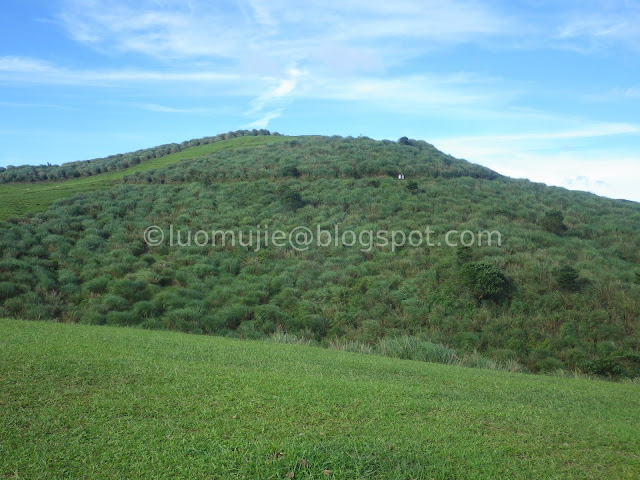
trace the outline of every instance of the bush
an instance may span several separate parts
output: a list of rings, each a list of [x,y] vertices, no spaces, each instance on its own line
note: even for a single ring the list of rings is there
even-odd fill
[[[473,262],[464,264],[460,270],[460,277],[464,286],[470,289],[473,294],[476,298],[479,306],[483,300],[491,300],[497,302],[503,301],[509,296],[511,289],[511,283],[498,267],[485,261]]]
[[[287,332],[295,329],[296,323],[292,317],[278,306],[269,304],[256,306],[254,314],[258,328],[265,333],[272,333],[276,330],[281,330]]]
[[[19,294],[19,289],[14,283],[10,282],[0,282],[0,300],[5,300]]]
[[[550,373],[564,368],[564,364],[559,360],[553,357],[547,357],[549,358],[542,359],[535,362],[533,366],[533,371],[540,373]]]
[[[553,210],[548,212],[541,218],[540,223],[543,228],[549,232],[554,234],[559,235],[563,233],[568,229],[564,222],[564,216],[562,212],[558,210]]]
[[[83,290],[84,290],[90,293],[103,293],[107,291],[107,288],[112,277],[108,275],[104,275],[91,279],[85,282],[82,286]]]
[[[219,310],[213,315],[214,319],[213,320],[215,326],[219,329],[225,329],[234,330],[238,328],[242,322],[251,320],[253,316],[253,312],[251,308],[243,305],[237,305],[230,307],[226,307]]]
[[[176,309],[165,314],[164,318],[169,329],[189,333],[204,333],[200,321],[202,314],[197,310],[189,308]]]
[[[290,209],[296,210],[303,207],[305,203],[301,195],[298,191],[292,190],[288,187],[283,185],[276,190],[276,192],[282,203]]]
[[[559,268],[555,271],[555,278],[560,288],[571,291],[575,291],[577,289],[578,285],[579,274],[576,269],[568,265],[566,265]]]
[[[110,293],[123,297],[130,302],[134,302],[148,299],[149,295],[147,289],[147,283],[141,280],[123,279],[110,281],[109,288]]]
[[[587,373],[612,378],[632,378],[640,375],[640,354],[633,352],[618,351],[612,352],[608,355],[600,357],[587,361],[582,364],[581,369]]]
[[[157,316],[161,313],[161,308],[155,303],[151,301],[141,301],[134,304],[132,311],[136,318],[140,320],[149,318]]]
[[[462,265],[466,263],[471,262],[473,258],[473,252],[472,248],[468,246],[463,246],[461,245],[457,247],[456,253],[456,257],[459,264]]]
[[[105,314],[114,311],[122,311],[127,309],[129,305],[127,301],[123,298],[116,295],[108,294],[103,296],[100,311]]]

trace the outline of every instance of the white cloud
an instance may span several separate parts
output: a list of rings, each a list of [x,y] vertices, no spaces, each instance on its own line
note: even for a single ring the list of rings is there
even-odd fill
[[[640,133],[640,125],[636,125],[625,123],[603,123],[605,124],[591,125],[579,129],[563,131],[502,135],[491,135],[459,137],[449,140],[465,144],[472,144],[477,142],[484,143],[516,143],[524,141],[534,141],[555,140],[585,138],[625,134],[635,134]]]
[[[279,0],[241,0],[237,2],[211,2],[196,0],[190,2],[141,0],[134,8],[122,0],[95,0],[89,1],[67,0],[58,18],[73,39],[100,49],[133,52],[164,58],[182,58],[186,56],[210,56],[237,59],[249,52],[258,52],[282,60],[307,61],[320,43],[329,42],[356,49],[361,42],[375,42],[381,50],[390,50],[384,46],[390,39],[425,40],[429,42],[454,44],[467,41],[472,38],[517,31],[512,19],[506,18],[496,10],[473,0],[426,1],[400,0],[393,3],[352,0],[310,0],[303,2]],[[426,41],[421,48],[433,48]]]
[[[262,117],[255,121],[248,124],[248,128],[255,128],[262,129],[267,128],[270,121],[280,116],[281,114],[281,110],[276,110],[269,112],[265,113]]]
[[[632,99],[640,99],[640,86],[630,86],[632,87],[620,88],[614,88],[606,92],[602,93],[588,94],[583,97],[589,101],[601,102],[618,101],[626,101]]]
[[[305,72],[293,68],[288,71],[287,77],[279,79],[276,85],[259,96],[252,101],[252,107],[246,114],[253,117],[259,116],[261,117],[248,125],[254,128],[266,128],[271,120],[280,116],[282,112],[284,105],[290,98],[299,82],[300,77],[304,76]],[[273,107],[277,105],[281,107],[274,110]],[[272,108],[269,112],[264,112],[268,108]]]
[[[131,70],[127,69],[117,70],[98,70],[70,69],[57,66],[36,59],[16,57],[0,57],[0,80],[28,83],[52,84],[89,85],[121,85],[127,83],[142,83],[153,82],[157,83],[180,82],[194,83],[239,82],[248,78],[236,73],[224,73],[217,71],[193,71]]]
[[[7,56],[3,57],[0,57],[0,72],[38,73],[47,72],[51,70],[51,66],[46,63],[36,59],[22,57]]]
[[[609,197],[640,201],[640,192],[636,186],[640,175],[640,156],[637,152],[623,148],[603,148],[573,149],[566,146],[567,141],[618,135],[640,135],[640,126],[624,124],[600,124],[588,126],[575,130],[515,135],[495,135],[433,139],[433,144],[438,148],[457,157],[487,166],[505,175],[518,178],[527,178],[531,180],[572,189],[583,190]]]
[[[140,106],[140,108],[150,111],[164,113],[192,114],[206,114],[210,113],[210,110],[203,108],[195,107],[197,108],[178,108],[155,104],[145,104]]]
[[[582,2],[575,7],[575,13],[569,13],[566,20],[558,27],[555,37],[560,40],[567,42],[567,45],[578,51],[585,53],[606,48],[624,46],[636,49],[640,48],[640,31],[637,27],[640,23],[640,4],[634,1],[614,1],[595,2],[585,6]]]

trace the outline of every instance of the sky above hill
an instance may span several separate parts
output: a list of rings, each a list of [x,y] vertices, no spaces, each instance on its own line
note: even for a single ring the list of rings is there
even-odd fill
[[[6,0],[0,18],[0,165],[55,163],[92,158],[240,129],[264,128],[291,135],[314,134],[396,139],[402,136],[425,140],[447,153],[487,166],[503,174],[640,202],[640,18],[640,2],[633,0],[522,0],[398,0],[391,2],[366,0],[241,0],[237,1],[115,0]]]

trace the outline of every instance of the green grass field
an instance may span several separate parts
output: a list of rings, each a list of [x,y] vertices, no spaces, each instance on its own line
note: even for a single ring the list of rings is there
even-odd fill
[[[0,320],[0,478],[24,479],[81,478],[173,478],[248,479],[307,478],[366,479],[640,479],[640,388],[636,385],[504,373],[407,361],[300,346],[131,329],[8,320]]]
[[[15,183],[0,185],[0,220],[15,216],[19,217],[46,210],[48,206],[60,199],[69,197],[75,194],[91,192],[108,188],[123,177],[134,173],[156,169],[172,163],[176,163],[184,159],[196,158],[222,150],[236,149],[289,141],[296,137],[286,136],[246,136],[188,148],[179,152],[149,160],[124,170],[106,173],[90,177],[83,177],[57,182],[25,183]]]

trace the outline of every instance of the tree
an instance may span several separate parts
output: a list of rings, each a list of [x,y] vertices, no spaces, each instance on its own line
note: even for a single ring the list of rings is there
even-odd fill
[[[555,271],[555,277],[558,284],[562,289],[573,291],[577,289],[578,285],[579,274],[576,269],[568,265],[566,265],[559,268]]]
[[[457,247],[456,254],[457,259],[459,264],[462,265],[472,261],[473,255],[472,250],[470,246],[465,246],[461,245]]]
[[[304,205],[304,201],[300,193],[289,188],[283,185],[277,188],[277,193],[282,202],[288,207],[293,210],[296,210]]]
[[[564,216],[562,212],[558,210],[552,210],[548,212],[541,218],[540,223],[543,228],[549,232],[554,234],[559,235],[563,233],[568,229],[564,222]]]
[[[499,268],[495,265],[485,261],[464,263],[460,270],[460,277],[463,283],[473,294],[476,298],[479,306],[483,300],[491,300],[496,302],[500,302],[509,296],[511,288],[511,284],[509,280]]]
[[[284,167],[281,171],[281,176],[286,177],[292,177],[297,178],[301,176],[301,174],[295,165],[289,165]]]
[[[411,145],[410,141],[405,135],[398,140],[398,144],[403,145]]]

